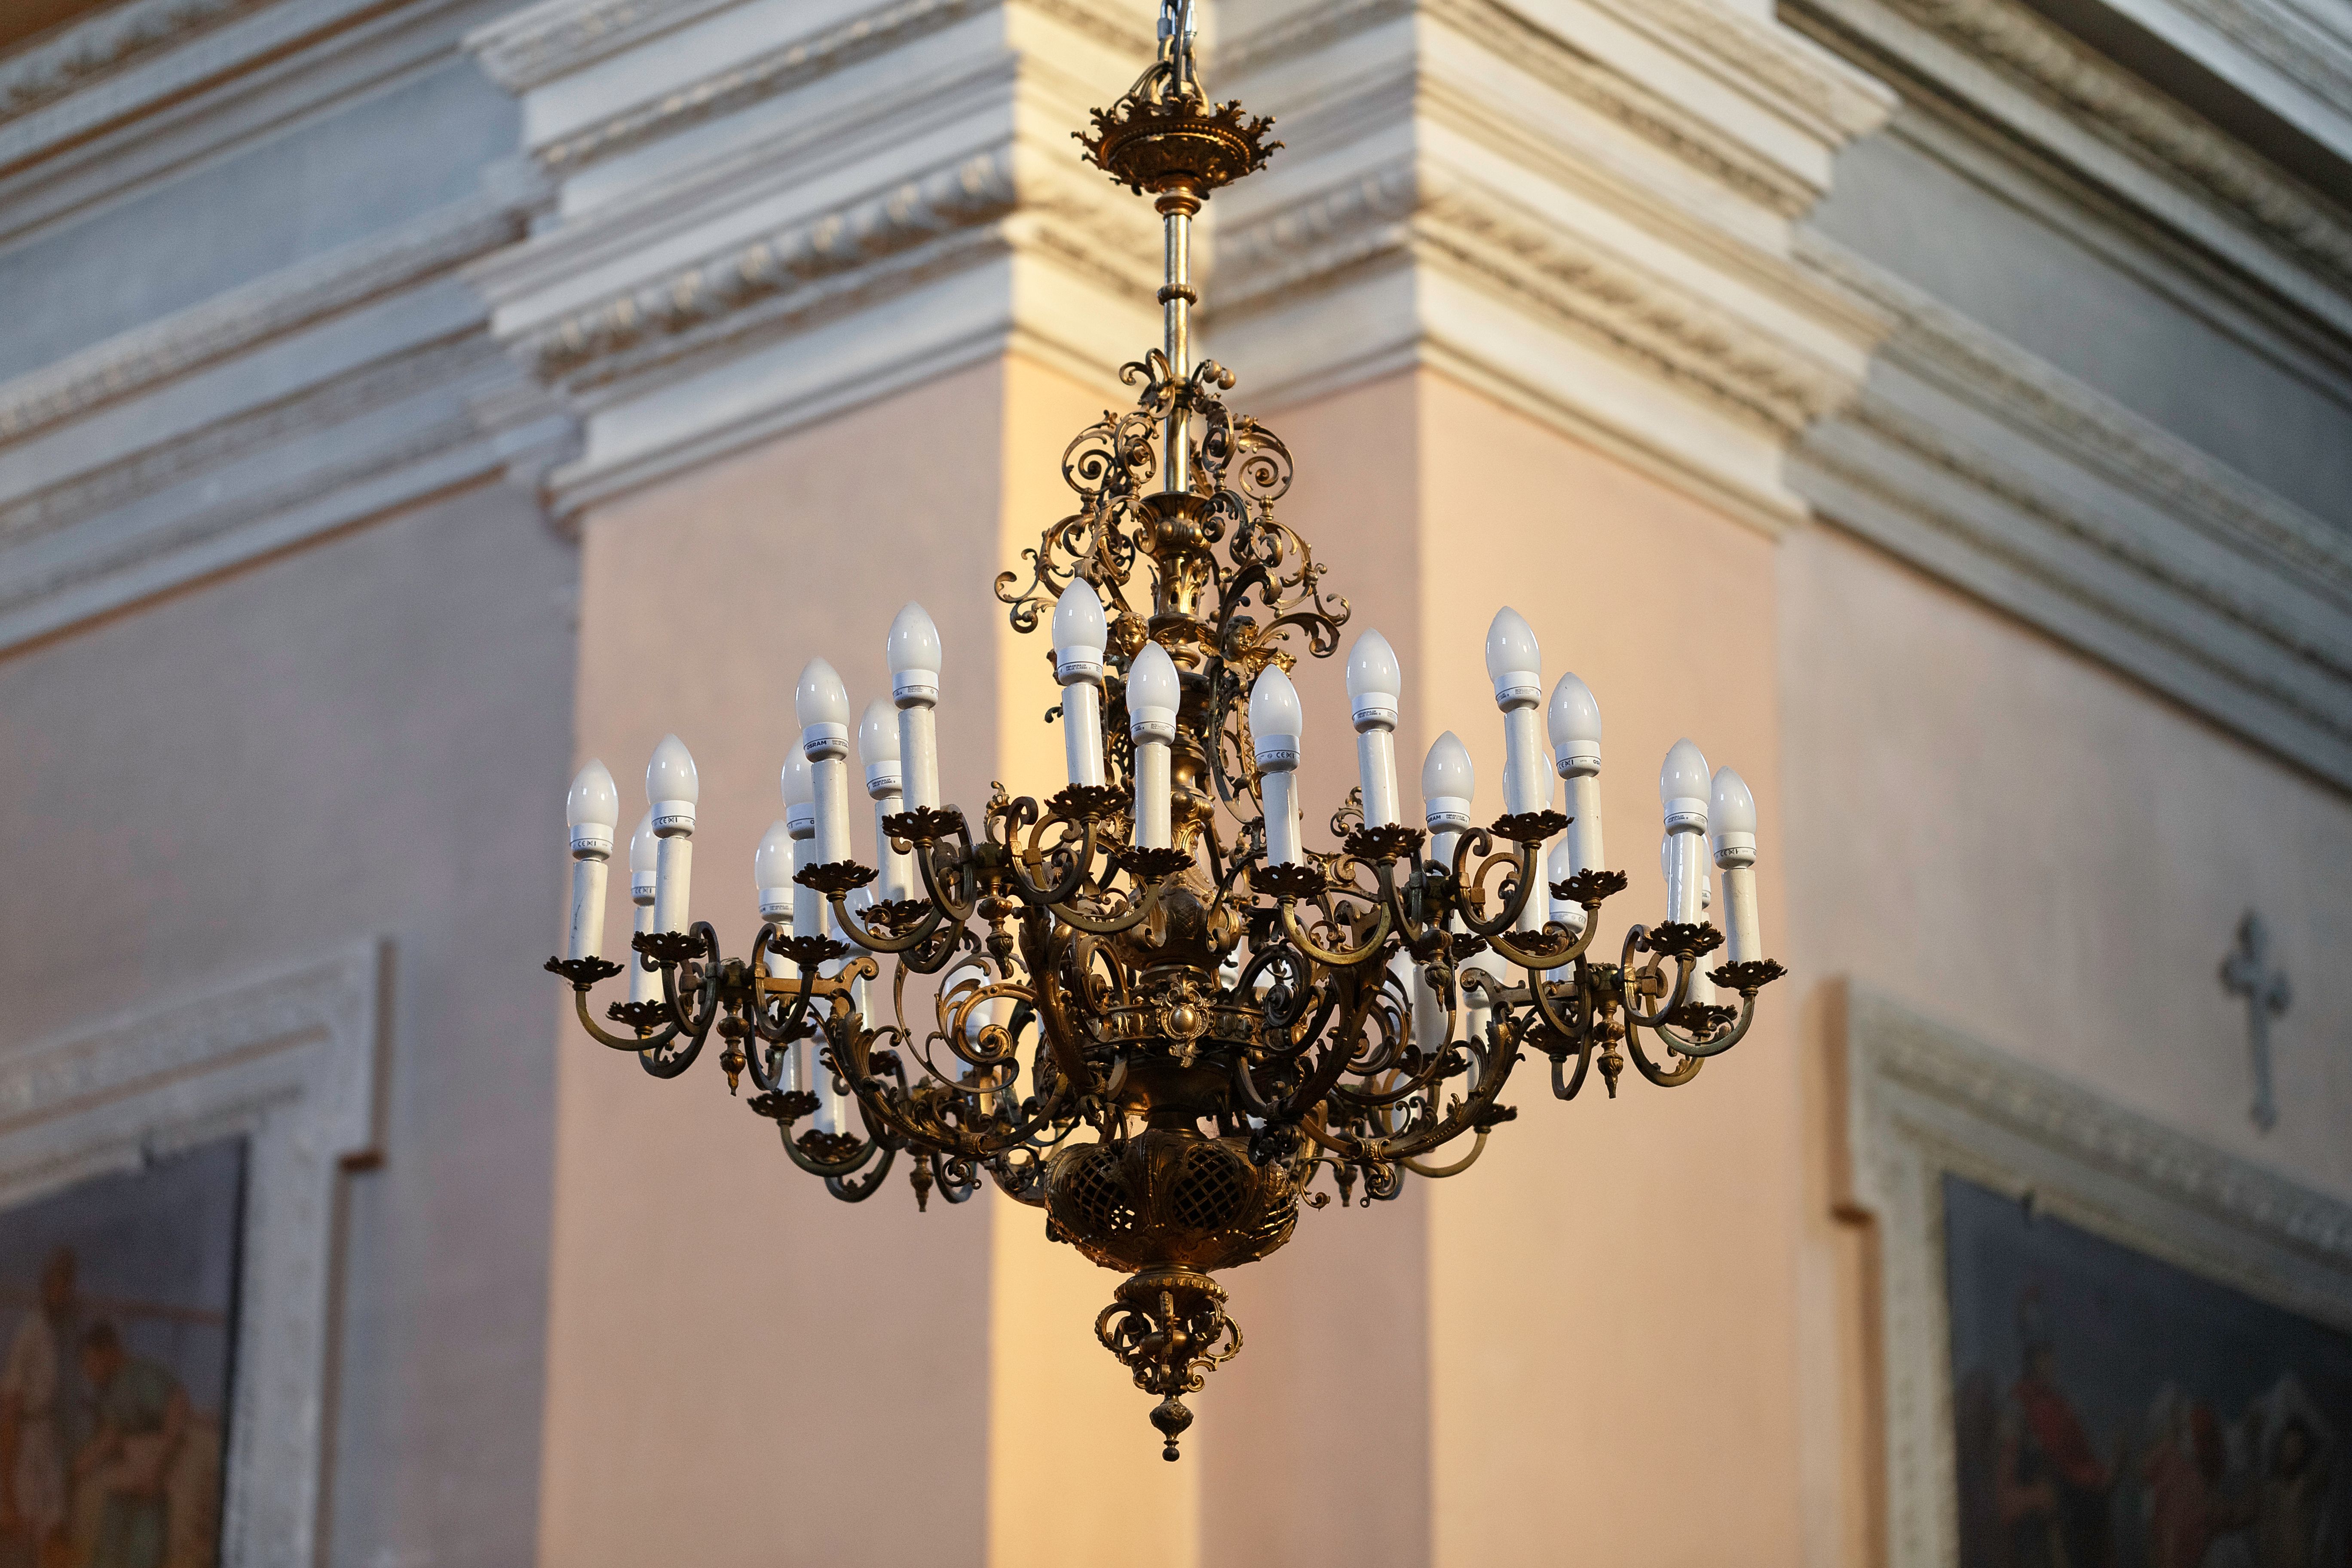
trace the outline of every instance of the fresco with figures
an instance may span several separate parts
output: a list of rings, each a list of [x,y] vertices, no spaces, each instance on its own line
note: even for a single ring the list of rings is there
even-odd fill
[[[2352,1568],[2352,1335],[2294,1314],[1949,1175],[1944,1195],[1962,1568]]]
[[[0,1213],[0,1568],[211,1568],[219,1559],[222,1483],[233,1369],[246,1146],[233,1140],[152,1163],[143,1170],[98,1178]]]

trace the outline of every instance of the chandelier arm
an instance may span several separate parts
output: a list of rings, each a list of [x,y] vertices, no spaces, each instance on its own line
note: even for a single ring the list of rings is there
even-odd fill
[[[1299,950],[1328,968],[1343,971],[1355,969],[1380,954],[1391,925],[1391,910],[1383,903],[1375,931],[1365,945],[1351,951],[1328,949],[1314,942],[1297,918],[1294,897],[1283,897],[1278,902],[1286,934]]]
[[[1403,1168],[1426,1178],[1438,1179],[1458,1174],[1469,1169],[1483,1153],[1487,1142],[1490,1130],[1481,1127],[1476,1132],[1473,1146],[1467,1154],[1450,1164],[1440,1166],[1428,1165],[1414,1157],[1402,1157],[1396,1162]]]
[[[1348,976],[1362,998],[1351,1004],[1341,1026],[1331,1033],[1323,1056],[1293,1093],[1286,1099],[1279,1120],[1286,1123],[1296,1121],[1322,1102],[1331,1092],[1356,1055],[1356,1041],[1360,1038],[1363,1022],[1379,997],[1377,987],[1365,987],[1354,976]]]
[[[657,1046],[639,1050],[638,1058],[641,1067],[647,1075],[662,1080],[675,1079],[689,1068],[698,1057],[707,1037],[707,1034],[686,1037],[689,1042],[684,1049],[672,1056]]]
[[[1562,1077],[1567,1058],[1564,1053],[1551,1057],[1551,1088],[1556,1098],[1564,1101],[1572,1100],[1580,1089],[1588,1075],[1595,1043],[1595,1031],[1587,1031],[1577,1039],[1576,1066],[1572,1076],[1563,1084]]]
[[[1636,952],[1648,952],[1649,927],[1637,924],[1626,931],[1621,954],[1620,979],[1621,1002],[1630,1031],[1633,1026],[1654,1027],[1664,1022],[1672,1013],[1685,1004],[1696,966],[1689,959],[1677,958],[1676,982],[1664,1005],[1654,1014],[1644,1014],[1634,1003],[1636,983],[1641,974],[1660,973],[1655,956],[1637,971],[1632,961]]]
[[[1036,885],[1020,868],[1024,864],[1034,868],[1043,868],[1044,858],[1038,847],[1038,839],[1050,821],[1050,817],[1032,825],[1028,847],[1006,866],[1014,888],[1024,903],[1034,906],[1057,907],[1065,903],[1087,883],[1097,850],[1095,820],[1088,818],[1078,824],[1083,835],[1080,848],[1068,871],[1050,890]]]
[[[1381,858],[1371,862],[1381,901],[1395,930],[1408,948],[1417,949],[1426,939],[1433,928],[1424,925],[1412,916],[1404,896],[1405,889],[1399,886],[1394,876],[1394,858]],[[1415,878],[1423,874],[1423,867],[1416,853],[1413,858]]]
[[[642,1035],[632,1037],[614,1036],[602,1029],[588,1012],[588,988],[575,986],[575,1001],[579,1021],[590,1037],[600,1044],[614,1049],[634,1054],[665,1046],[680,1032],[675,1023],[665,1026],[660,1035],[649,1037]]]
[[[838,1176],[825,1178],[825,1187],[830,1195],[847,1203],[862,1203],[877,1192],[893,1167],[898,1151],[894,1148],[885,1148],[879,1164],[865,1177],[856,1182]]]
[[[1756,994],[1748,993],[1743,996],[1740,1015],[1722,1037],[1686,1041],[1664,1026],[1654,1026],[1653,1029],[1680,1055],[1695,1058],[1710,1058],[1726,1052],[1743,1038],[1755,1016]]]
[[[1659,1087],[1671,1088],[1691,1081],[1706,1065],[1706,1057],[1686,1055],[1679,1066],[1671,1069],[1662,1069],[1652,1061],[1640,1044],[1640,1028],[1629,1027],[1626,1033],[1626,1044],[1637,1068],[1647,1080]],[[1661,1028],[1658,1033],[1672,1045],[1672,1039]]]
[[[1482,858],[1475,882],[1465,882],[1462,873],[1474,833],[1465,833],[1455,847],[1454,875],[1462,896],[1457,901],[1457,911],[1465,927],[1475,935],[1489,940],[1515,927],[1536,885],[1535,873],[1541,845],[1525,840],[1517,843],[1517,874],[1503,910],[1491,921],[1483,921],[1471,913],[1471,893],[1475,889],[1483,893],[1485,879],[1496,864],[1508,862],[1508,856],[1490,854],[1491,839],[1486,829],[1473,830],[1481,846],[1475,851]]]
[[[1534,974],[1554,971],[1579,960],[1591,945],[1598,921],[1589,912],[1582,933],[1572,933],[1558,921],[1548,921],[1538,935],[1548,936],[1556,931],[1570,939],[1570,947],[1558,954],[1528,952],[1517,948],[1499,933],[1486,936],[1487,946],[1499,956]]]
[[[960,903],[946,897],[940,890],[933,853],[938,841],[926,839],[914,843],[914,858],[933,907],[943,913],[948,920],[960,926],[969,919],[977,901]],[[959,827],[962,847],[961,855],[948,863],[948,869],[953,870],[967,865],[972,854],[968,824]]]
[[[1081,1094],[1092,1090],[1098,1079],[1070,1024],[1058,973],[1075,942],[1068,934],[1056,938],[1053,924],[1034,910],[1020,922],[1022,954],[1034,980],[1038,1011],[1046,1043],[1064,1079]]]
[[[937,903],[932,904],[922,925],[909,936],[883,936],[848,912],[845,891],[835,891],[826,894],[829,906],[840,930],[856,945],[875,953],[901,954],[921,945],[944,920],[942,910]]]
[[[1147,919],[1157,906],[1172,879],[1156,879],[1148,886],[1142,900],[1116,916],[1097,917],[1087,915],[1066,904],[1051,905],[1051,913],[1074,929],[1097,936],[1116,935],[1129,930]]]
[[[1519,1053],[1514,1048],[1497,1047],[1491,1051],[1480,1050],[1481,1065],[1488,1068],[1477,1087],[1416,1139],[1367,1141],[1316,1129],[1310,1118],[1301,1118],[1297,1123],[1323,1144],[1357,1161],[1398,1162],[1436,1148],[1472,1130],[1483,1131],[1488,1123],[1486,1114],[1507,1083]]]
[[[1528,988],[1531,1004],[1544,1026],[1565,1043],[1584,1040],[1591,1032],[1589,968],[1580,955],[1577,973],[1572,982],[1576,1002],[1587,1015],[1580,1022],[1572,1022],[1569,1017],[1555,1011],[1551,993],[1539,978],[1531,974]]]

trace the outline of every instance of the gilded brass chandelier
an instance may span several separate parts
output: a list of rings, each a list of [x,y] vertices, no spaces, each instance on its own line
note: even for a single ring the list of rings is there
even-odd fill
[[[1292,479],[1283,443],[1222,401],[1234,376],[1190,353],[1190,223],[1211,193],[1265,164],[1271,122],[1206,99],[1192,58],[1189,0],[1168,0],[1156,62],[1081,138],[1090,161],[1155,204],[1165,228],[1164,346],[1121,370],[1140,398],[1081,432],[1062,460],[1080,504],[995,584],[1022,633],[1050,619],[1069,778],[1045,802],[997,789],[975,820],[940,799],[933,720],[943,654],[929,617],[909,604],[888,633],[894,698],[867,708],[857,736],[877,823],[873,865],[854,858],[849,796],[849,697],[829,664],[812,661],[795,695],[803,743],[783,767],[786,810],[754,862],[762,925],[744,957],[726,958],[713,925],[687,917],[697,773],[675,735],[656,750],[630,859],[636,918],[629,999],[593,1017],[589,991],[624,969],[601,956],[605,877],[620,815],[610,773],[592,761],[572,784],[569,814],[574,869],[568,955],[546,965],[573,986],[582,1026],[661,1079],[684,1074],[715,1032],[730,1092],[747,1073],[792,1162],[849,1203],[871,1196],[903,1156],[918,1200],[967,1201],[984,1181],[1045,1213],[1047,1235],[1123,1276],[1095,1331],[1148,1394],[1170,1460],[1192,1416],[1182,1400],[1242,1344],[1213,1273],[1266,1257],[1289,1239],[1300,1207],[1396,1197],[1406,1177],[1459,1174],[1516,1110],[1500,1099],[1527,1053],[1549,1058],[1553,1094],[1574,1099],[1596,1061],[1612,1098],[1626,1058],[1654,1085],[1681,1086],[1748,1032],[1759,990],[1784,972],[1762,953],[1754,883],[1755,804],[1739,778],[1678,742],[1663,772],[1666,919],[1626,930],[1612,963],[1591,957],[1602,902],[1628,881],[1601,862],[1599,708],[1574,674],[1558,683],[1542,734],[1540,656],[1526,621],[1505,608],[1486,644],[1507,749],[1502,816],[1475,826],[1469,756],[1449,731],[1422,773],[1425,829],[1402,823],[1393,748],[1402,673],[1377,631],[1357,638],[1347,668],[1361,784],[1330,821],[1335,849],[1307,847],[1294,786],[1305,720],[1286,669],[1336,653],[1349,605],[1322,592],[1323,567],[1273,510]],[[1707,922],[1709,827],[1727,930]],[[887,1019],[877,990],[884,958],[892,964]],[[1556,772],[1570,811],[1550,808]]]

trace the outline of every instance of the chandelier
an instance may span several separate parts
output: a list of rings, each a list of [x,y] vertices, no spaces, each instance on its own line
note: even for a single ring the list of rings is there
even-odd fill
[[[1549,1058],[1551,1092],[1573,1100],[1596,1061],[1612,1098],[1626,1058],[1654,1085],[1682,1086],[1748,1032],[1759,989],[1785,972],[1762,953],[1754,878],[1756,808],[1747,785],[1681,740],[1661,773],[1665,917],[1592,956],[1601,905],[1628,878],[1604,866],[1599,795],[1601,721],[1591,689],[1567,674],[1545,705],[1537,638],[1513,609],[1496,615],[1485,650],[1507,743],[1502,816],[1477,826],[1470,757],[1451,731],[1433,744],[1421,775],[1424,828],[1403,822],[1394,750],[1402,678],[1378,631],[1357,637],[1345,667],[1360,783],[1329,821],[1334,849],[1308,846],[1296,785],[1305,717],[1287,669],[1336,653],[1349,605],[1323,593],[1324,568],[1273,510],[1292,479],[1282,441],[1222,401],[1234,375],[1190,352],[1190,225],[1211,193],[1265,163],[1271,121],[1209,100],[1197,78],[1188,0],[1165,0],[1157,60],[1080,138],[1092,163],[1154,204],[1165,225],[1164,345],[1119,372],[1140,397],[1078,434],[1062,461],[1080,505],[994,584],[1023,634],[1050,621],[1068,780],[1044,802],[997,787],[976,819],[940,800],[934,719],[944,653],[930,617],[910,603],[887,633],[894,696],[866,710],[856,738],[875,815],[873,864],[853,855],[847,692],[829,663],[811,661],[795,692],[803,739],[782,770],[786,810],[754,858],[761,926],[744,957],[725,957],[715,928],[688,916],[698,773],[677,736],[659,743],[646,775],[649,808],[628,847],[635,918],[628,998],[593,1016],[589,991],[624,969],[602,956],[606,875],[620,815],[611,773],[591,761],[568,799],[572,879],[568,954],[545,965],[572,985],[581,1026],[662,1079],[687,1072],[715,1032],[730,1093],[747,1074],[791,1161],[848,1203],[871,1197],[903,1157],[918,1204],[968,1201],[984,1182],[1045,1213],[1047,1237],[1123,1275],[1095,1331],[1148,1394],[1171,1461],[1205,1375],[1242,1345],[1215,1272],[1265,1258],[1289,1240],[1300,1208],[1395,1198],[1406,1179],[1461,1173],[1516,1110],[1500,1098],[1529,1052]],[[1713,860],[1725,928],[1708,922]]]

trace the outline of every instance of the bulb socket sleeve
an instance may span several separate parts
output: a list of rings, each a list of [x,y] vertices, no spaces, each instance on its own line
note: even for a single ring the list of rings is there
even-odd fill
[[[1561,778],[1596,776],[1600,773],[1601,760],[1597,749],[1588,754],[1565,751],[1556,753],[1556,771]]]
[[[1471,826],[1471,801],[1468,797],[1432,796],[1425,803],[1425,819],[1427,826],[1431,832],[1465,830]]]
[[[1262,769],[1284,772],[1295,770],[1298,765],[1300,758],[1300,739],[1297,734],[1270,734],[1253,736],[1255,761]]]
[[[647,906],[652,904],[656,895],[656,884],[653,871],[632,875],[631,894],[633,903]]]
[[[893,697],[896,706],[903,710],[911,707],[935,707],[939,698],[939,672],[935,670],[909,669],[893,673]]]
[[[877,800],[902,794],[903,777],[900,763],[895,763],[867,764],[865,771],[866,785],[870,797]]]
[[[804,755],[812,761],[847,758],[849,731],[846,723],[821,721],[803,727],[802,746]]]
[[[695,802],[685,800],[664,800],[652,803],[652,826],[657,837],[691,837],[696,824]]]
[[[1755,834],[1726,831],[1713,837],[1713,852],[1715,863],[1718,868],[1728,868],[1752,867],[1756,859]]]
[[[575,859],[609,859],[614,845],[614,826],[583,822],[569,828],[569,841],[571,853]]]
[[[1102,648],[1074,647],[1056,650],[1056,678],[1058,685],[1066,686],[1082,681],[1097,686],[1104,684],[1105,676]]]
[[[1519,708],[1538,706],[1543,700],[1540,671],[1514,670],[1506,672],[1495,679],[1494,689],[1497,708],[1507,711]]]
[[[1703,832],[1707,828],[1709,803],[1702,797],[1675,797],[1665,802],[1664,825],[1667,831],[1693,831]]]
[[[1352,708],[1353,726],[1359,733],[1376,728],[1393,731],[1397,727],[1399,716],[1399,694],[1368,691],[1353,700]]]
[[[815,805],[812,802],[805,804],[794,804],[787,806],[785,819],[788,834],[793,840],[813,839],[815,834],[817,816]]]
[[[790,927],[793,912],[793,889],[790,886],[771,888],[762,888],[758,890],[759,912],[763,921],[777,922]]]
[[[1145,707],[1135,710],[1131,716],[1130,725],[1131,738],[1139,742],[1158,742],[1172,744],[1176,735],[1176,710],[1166,708]]]

